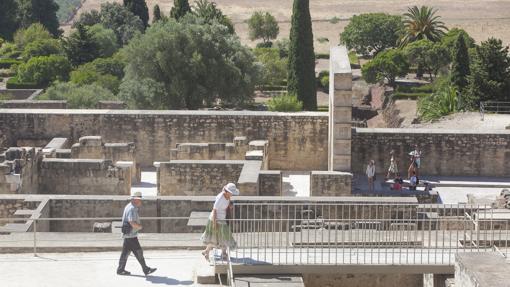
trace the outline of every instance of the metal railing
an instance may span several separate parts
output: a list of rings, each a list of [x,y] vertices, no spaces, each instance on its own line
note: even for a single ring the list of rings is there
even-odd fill
[[[331,265],[354,264],[400,264],[415,265],[419,264],[452,265],[456,252],[486,252],[495,250],[508,258],[510,254],[510,220],[500,216],[501,212],[484,205],[447,205],[429,204],[425,205],[391,204],[325,203],[321,202],[299,203],[244,203],[238,202],[234,206],[233,218],[228,221],[238,246],[236,250],[227,250],[228,280],[233,282],[232,264],[249,264],[299,265],[308,264]],[[48,222],[89,221],[120,221],[119,216],[89,218],[50,218],[24,219],[33,222],[32,229],[33,253],[37,256],[40,230],[39,226]],[[143,217],[142,224],[152,221],[174,220],[182,223],[190,217]],[[19,222],[24,218],[0,218],[0,220]]]
[[[510,102],[500,101],[483,101],[485,102],[480,102],[480,109],[481,119],[483,122],[484,118],[484,114],[489,113],[510,114]]]
[[[304,265],[302,264],[325,265],[359,264],[454,265],[454,255],[459,252],[486,252],[498,248],[502,254],[509,255],[510,227],[508,219],[498,219],[497,214],[488,206],[458,205],[426,205],[336,204],[309,203],[309,204],[267,203],[262,205],[258,204],[236,204],[235,218],[231,224],[239,248],[233,252],[234,262],[240,264]]]

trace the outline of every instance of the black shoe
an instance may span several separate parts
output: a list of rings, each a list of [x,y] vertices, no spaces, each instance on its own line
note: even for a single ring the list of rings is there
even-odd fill
[[[119,275],[130,275],[131,273],[129,271],[123,270],[118,270],[117,273]]]
[[[145,271],[144,269],[144,274],[147,275],[148,275],[155,272],[157,269],[158,268],[152,268],[148,267]]]

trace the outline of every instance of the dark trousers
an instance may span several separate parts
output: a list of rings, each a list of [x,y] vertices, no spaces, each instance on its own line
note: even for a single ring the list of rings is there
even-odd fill
[[[143,251],[141,247],[137,238],[133,238],[125,238],[123,244],[122,252],[119,261],[119,265],[117,271],[121,271],[125,270],[125,265],[126,267],[127,260],[131,252],[133,252],[133,253],[140,264],[144,272],[148,269],[143,255]]]

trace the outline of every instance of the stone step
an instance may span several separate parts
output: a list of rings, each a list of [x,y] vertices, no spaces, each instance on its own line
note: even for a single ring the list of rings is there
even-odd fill
[[[217,278],[214,267],[208,262],[204,259],[200,260],[196,263],[196,273],[195,283],[198,284],[216,284],[218,283]]]

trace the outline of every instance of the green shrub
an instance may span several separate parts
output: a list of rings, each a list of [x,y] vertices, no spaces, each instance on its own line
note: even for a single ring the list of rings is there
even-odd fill
[[[258,90],[265,91],[286,91],[287,87],[288,86],[282,85],[261,85],[257,87]]]
[[[292,112],[301,111],[303,107],[303,103],[296,98],[298,97],[294,95],[290,95],[286,95],[278,96],[273,98],[268,101],[268,107],[270,111],[287,112]]]
[[[4,43],[0,49],[0,56],[1,56],[5,58],[18,58],[21,53],[21,51],[19,51],[16,45],[12,43]]]
[[[395,100],[400,100],[407,99],[414,100],[418,100],[421,98],[426,97],[431,95],[431,93],[412,93],[400,92],[396,92],[396,93],[392,95],[392,99]]]
[[[404,93],[432,93],[434,90],[434,85],[432,84],[424,84],[426,85],[416,86],[411,86],[399,85],[396,90],[397,92]]]
[[[317,111],[322,112],[328,112],[329,110],[329,106],[318,106]]]
[[[421,119],[425,121],[429,121],[434,120],[447,115],[458,111],[458,104],[457,89],[453,86],[448,85],[442,87],[434,93],[428,96],[420,98],[418,102],[418,113]]]
[[[56,85],[49,87],[45,93],[37,98],[39,100],[66,100],[68,104],[69,108],[81,109],[82,108],[95,108],[98,102],[104,100],[117,100],[117,98],[108,90],[94,84],[79,86],[73,83],[67,82],[65,83],[57,83]]]
[[[320,78],[320,83],[322,88],[327,89],[329,88],[329,75],[324,75],[324,76]]]
[[[360,67],[359,59],[356,52],[354,51],[350,51],[348,54],[349,59],[351,67],[359,69]]]
[[[320,43],[324,43],[329,42],[329,39],[326,37],[321,37],[317,38],[317,41]]]
[[[18,66],[18,77],[21,82],[34,82],[40,85],[47,85],[55,80],[64,81],[68,79],[71,68],[69,61],[63,56],[52,55],[48,56],[34,57],[27,62]]]
[[[42,56],[48,56],[54,54],[62,54],[63,52],[62,47],[59,40],[55,39],[43,39],[41,40],[37,40],[30,43],[26,45],[24,51],[23,49],[22,58],[26,61],[33,57]]]
[[[24,49],[24,47],[30,43],[40,40],[52,39],[54,37],[50,33],[42,24],[38,23],[34,23],[28,27],[17,30],[14,36],[14,42],[19,49]]]
[[[329,59],[330,57],[331,56],[327,53],[316,53],[315,56],[316,59]]]
[[[335,16],[328,21],[332,24],[336,24],[340,22],[340,18],[336,16]]]
[[[281,84],[287,77],[287,58],[280,58],[280,50],[273,48],[257,48],[253,51],[256,57],[258,62],[262,63],[262,80],[261,84],[266,85],[273,86]]]
[[[36,89],[41,88],[41,86],[34,82],[20,82],[18,78],[16,77],[11,77],[6,83],[6,88],[9,89]]]
[[[11,98],[13,97],[9,94],[5,94],[3,93],[1,94],[0,95],[0,101],[5,101],[13,99]]]
[[[14,59],[6,58],[2,59],[0,59],[0,69],[9,69],[14,65],[18,65],[22,63],[22,61]]]
[[[272,48],[273,44],[271,41],[267,41],[269,42],[261,42],[256,44],[256,48],[258,49],[259,48]]]

